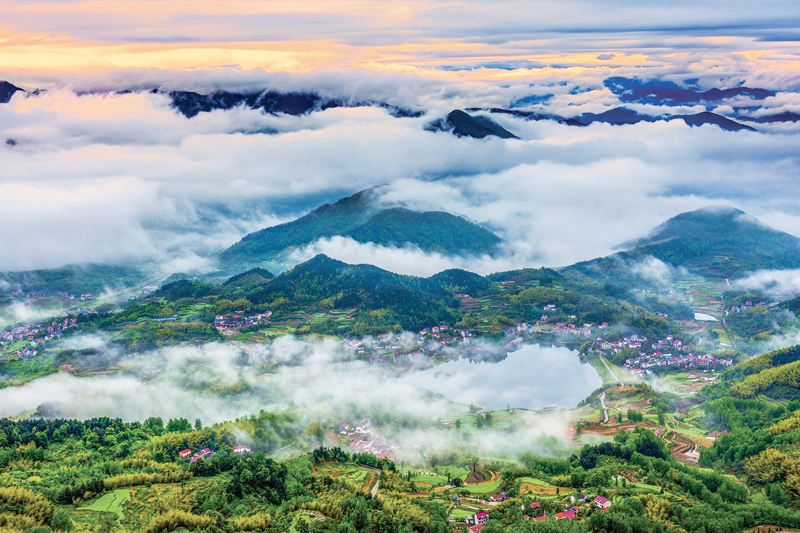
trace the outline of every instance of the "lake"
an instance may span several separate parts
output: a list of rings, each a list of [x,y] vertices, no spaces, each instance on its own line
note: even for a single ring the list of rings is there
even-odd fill
[[[427,370],[409,375],[404,378],[416,386],[442,394],[452,401],[479,406],[487,409],[520,408],[536,410],[552,407],[571,408],[601,386],[602,380],[590,364],[582,362],[577,352],[563,348],[526,345],[517,351],[509,353],[505,360],[498,362],[474,362],[465,358],[449,361]]]

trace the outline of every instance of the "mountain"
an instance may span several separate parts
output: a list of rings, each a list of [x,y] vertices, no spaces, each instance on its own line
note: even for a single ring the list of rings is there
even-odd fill
[[[740,120],[761,123],[791,122],[797,122],[800,118],[800,114],[792,112],[777,113],[779,114],[760,116],[761,117],[738,116],[737,119]]]
[[[581,123],[587,125],[596,122],[602,122],[615,125],[630,124],[634,124],[640,122],[655,122],[658,118],[640,114],[627,108],[619,107],[598,114],[590,113],[585,113],[574,118]]]
[[[11,98],[16,92],[21,91],[25,92],[21,88],[17,87],[10,83],[6,81],[0,81],[0,104],[9,102]]]
[[[781,269],[800,268],[800,239],[767,226],[737,209],[726,207],[710,207],[677,215],[656,229],[653,234],[634,243],[624,254],[630,259],[650,255],[675,266],[681,266],[710,277],[734,278],[758,269]]]
[[[292,248],[309,244],[319,239],[337,236],[349,237],[359,242],[393,246],[414,245],[425,251],[454,255],[480,255],[494,252],[501,239],[495,234],[460,217],[443,212],[432,211],[420,212],[400,207],[391,207],[380,204],[376,189],[368,189],[334,203],[323,205],[297,220],[257,231],[246,236],[240,241],[221,253],[220,258],[226,265],[243,264],[254,264],[273,259],[279,254]]]
[[[174,91],[169,93],[174,108],[188,118],[192,118],[203,112],[208,112],[218,109],[226,110],[239,106],[243,106],[253,109],[258,109],[265,113],[275,114],[281,113],[295,116],[337,107],[355,107],[378,106],[388,110],[395,117],[418,117],[424,115],[423,111],[403,108],[384,103],[364,102],[346,102],[341,100],[326,98],[314,93],[296,92],[284,93],[268,90],[249,93],[235,93],[224,91],[219,91],[208,94],[204,94],[188,91]]]
[[[490,136],[495,136],[505,139],[518,137],[505,129],[494,121],[487,117],[481,116],[472,116],[461,110],[453,110],[445,117],[430,123],[426,126],[426,130],[431,131],[440,131],[452,133],[459,137],[469,137],[480,139]]]
[[[736,122],[711,112],[705,112],[689,115],[661,115],[656,117],[640,114],[633,110],[621,106],[598,114],[590,113],[585,113],[572,119],[586,125],[596,122],[601,122],[616,125],[634,124],[642,122],[668,121],[678,119],[682,120],[689,126],[701,126],[705,124],[715,125],[726,131],[736,131],[745,130],[758,131],[753,128]]]
[[[621,77],[613,77],[604,80],[604,85],[622,101],[660,105],[679,105],[706,102],[716,102],[728,98],[739,96],[747,96],[754,99],[761,100],[776,94],[766,89],[743,87],[720,89],[714,88],[703,92],[682,88],[673,82],[657,80],[645,81]]]
[[[701,126],[705,124],[712,124],[717,126],[726,131],[737,131],[744,130],[757,131],[756,129],[746,125],[741,124],[711,112],[703,112],[698,114],[688,115],[674,115],[670,119],[681,119],[687,124],[691,126]]]
[[[395,274],[371,265],[349,265],[321,254],[270,280],[266,281],[244,293],[249,301],[257,305],[284,301],[290,307],[307,308],[317,306],[326,300],[331,308],[341,309],[357,308],[352,312],[365,314],[360,322],[374,327],[398,324],[405,330],[418,330],[427,325],[454,320],[451,308],[456,304],[452,299],[452,287],[446,287],[448,281],[459,279],[467,284],[480,285],[483,277],[464,271],[450,271],[431,278],[419,278]],[[232,284],[230,279],[221,289],[230,289]],[[384,310],[376,316],[370,316],[368,312]],[[488,288],[488,282],[482,281]]]
[[[557,122],[561,124],[573,126],[585,126],[585,124],[577,120],[563,117],[558,115],[544,114],[533,112],[514,109],[510,110],[501,108],[490,108],[488,111],[495,114],[505,114],[531,121],[541,121],[548,120]],[[467,111],[477,111],[482,110],[481,108],[471,108]]]

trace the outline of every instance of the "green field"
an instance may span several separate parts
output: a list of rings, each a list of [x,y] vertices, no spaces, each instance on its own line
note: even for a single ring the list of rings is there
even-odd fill
[[[88,506],[81,507],[81,509],[100,512],[107,512],[116,513],[118,520],[124,520],[125,516],[121,506],[132,498],[130,490],[123,489],[119,489],[104,495],[100,498]]]
[[[470,509],[460,508],[456,507],[450,514],[449,517],[458,519],[463,518],[474,515],[477,511]]]
[[[415,474],[411,480],[415,482],[426,483],[436,486],[446,484],[448,480],[446,476],[425,474]]]

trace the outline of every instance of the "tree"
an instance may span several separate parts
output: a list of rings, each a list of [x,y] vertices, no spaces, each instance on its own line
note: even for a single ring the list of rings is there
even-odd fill
[[[660,408],[657,409],[658,424],[662,426],[666,425],[665,424],[665,418],[664,411]]]
[[[57,510],[50,522],[52,528],[57,531],[61,531],[68,532],[73,531],[74,528],[73,523],[69,515],[70,514],[63,510]]]
[[[455,428],[456,430],[460,430],[462,424],[460,419],[457,419],[455,422]]]
[[[203,427],[202,422],[200,418],[198,418],[195,420],[194,427],[196,431],[198,431],[202,430]]]

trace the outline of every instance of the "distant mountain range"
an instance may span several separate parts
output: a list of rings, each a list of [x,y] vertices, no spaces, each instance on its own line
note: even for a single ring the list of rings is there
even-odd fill
[[[757,100],[762,100],[775,95],[775,93],[766,89],[743,87],[723,89],[714,88],[703,92],[687,88],[683,88],[672,82],[659,80],[649,80],[645,81],[633,78],[613,77],[604,80],[604,85],[624,102],[630,102],[659,105],[683,105],[708,102],[717,102],[724,99],[740,96],[745,96]]]
[[[504,114],[535,121],[548,120],[571,126],[586,126],[596,122],[606,123],[614,125],[622,125],[635,124],[641,122],[649,122],[668,121],[680,119],[690,126],[700,126],[706,124],[715,125],[726,131],[736,131],[745,130],[758,131],[751,127],[738,123],[715,113],[705,112],[689,115],[666,115],[652,116],[638,113],[628,108],[619,107],[600,113],[585,113],[569,119],[561,116],[497,108],[492,108],[487,111],[496,114]]]
[[[250,234],[220,254],[221,262],[229,268],[239,264],[253,265],[276,259],[279,255],[295,248],[310,244],[319,239],[337,236],[349,237],[360,243],[373,243],[385,246],[415,246],[426,252],[436,252],[449,255],[480,255],[494,253],[501,239],[492,232],[462,218],[445,212],[437,211],[420,212],[403,207],[383,205],[379,200],[379,189],[369,189],[333,203],[324,205],[294,221],[263,229]]]
[[[743,114],[729,118],[709,111],[692,114],[649,116],[624,107],[618,107],[599,113],[586,113],[572,117],[566,117],[546,112],[496,108],[479,108],[457,109],[438,119],[427,123],[425,130],[445,132],[461,137],[481,139],[492,136],[508,140],[519,137],[487,116],[473,114],[482,110],[497,115],[507,115],[531,121],[554,121],[564,125],[580,127],[597,122],[620,125],[681,119],[690,126],[715,125],[726,131],[757,130],[736,120],[760,124],[800,121],[800,113],[782,112],[757,117]],[[324,96],[314,92],[281,92],[269,89],[241,92],[217,91],[206,93],[187,91],[172,91],[164,93],[158,88],[150,92],[166,94],[170,99],[172,108],[189,119],[213,111],[244,107],[270,114],[283,114],[297,116],[339,107],[379,107],[385,109],[394,117],[423,117],[427,112],[422,109],[397,106],[383,102]],[[765,89],[742,87],[710,90],[702,92],[657,80],[644,81],[617,77],[605,80],[605,85],[624,102],[663,105],[715,104],[727,98],[740,97],[762,100],[775,94]],[[6,81],[0,81],[0,104],[8,102],[15,93],[24,90]],[[518,99],[513,105],[539,105],[548,100],[543,97]],[[747,106],[734,108],[738,111],[751,112],[758,107]],[[254,133],[277,133],[272,130],[258,130]],[[35,90],[26,93],[35,96],[43,91]]]
[[[188,91],[173,91],[169,93],[174,108],[189,119],[201,113],[208,112],[218,109],[226,110],[239,106],[243,106],[273,114],[281,113],[295,116],[332,108],[345,107],[366,107],[375,106],[384,108],[396,117],[419,117],[425,114],[424,110],[403,108],[380,102],[353,102],[342,99],[327,98],[312,92],[296,92],[282,93],[271,90],[265,90],[256,92],[242,93],[235,93],[224,91],[219,91],[208,94],[204,94]]]

